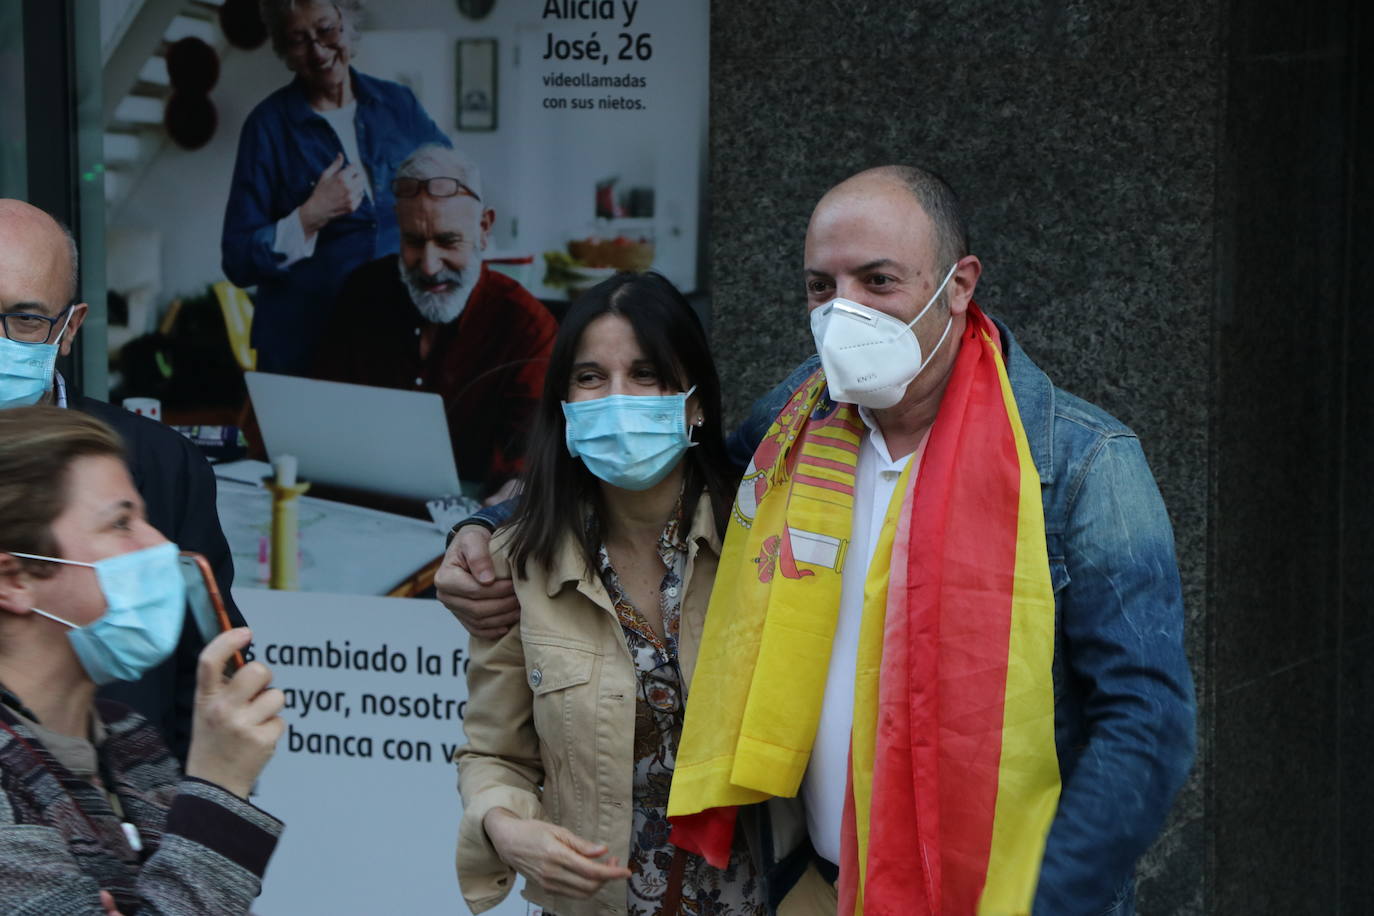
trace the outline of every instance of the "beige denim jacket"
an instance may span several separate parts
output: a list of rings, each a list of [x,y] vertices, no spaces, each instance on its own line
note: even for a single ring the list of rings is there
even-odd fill
[[[496,806],[559,824],[582,837],[608,845],[611,854],[627,862],[630,847],[633,746],[638,681],[619,621],[598,574],[587,570],[578,546],[570,537],[564,541],[552,570],[531,570],[529,579],[515,578],[515,591],[521,605],[521,622],[497,641],[472,638],[468,676],[469,697],[464,725],[468,743],[455,753],[464,810],[459,830],[456,867],[463,896],[475,914],[499,904],[511,889],[516,873],[498,857],[481,824],[486,813]],[[721,549],[708,498],[703,494],[690,523],[679,636],[679,666],[689,684]],[[524,896],[561,916],[626,913],[628,891],[623,881],[608,882],[590,901],[555,897],[529,882]],[[509,539],[501,532],[491,541],[494,553],[503,551]]]

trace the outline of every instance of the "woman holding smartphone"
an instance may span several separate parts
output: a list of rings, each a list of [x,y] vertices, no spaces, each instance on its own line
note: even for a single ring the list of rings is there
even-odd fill
[[[493,539],[494,559],[511,569],[523,611],[520,624],[496,641],[472,638],[466,744],[456,755],[464,804],[456,865],[464,896],[476,913],[495,905],[508,893],[516,871],[526,876],[526,897],[556,915],[706,913],[729,916],[765,913],[762,890],[744,843],[739,842],[723,870],[671,846],[665,813],[682,716],[733,491],[721,433],[719,383],[701,324],[682,295],[658,274],[620,274],[591,289],[572,305],[555,341],[515,514]]]
[[[225,677],[228,662],[252,637],[244,627],[220,634],[201,652],[191,744],[184,776],[153,727],[126,706],[94,698],[98,685],[136,678],[175,650],[185,616],[186,587],[175,546],[148,524],[113,430],[78,410],[25,406],[0,412],[0,897],[9,913],[247,914],[283,825],[247,802],[248,794],[284,729],[281,691],[268,689],[271,673],[256,661]]]

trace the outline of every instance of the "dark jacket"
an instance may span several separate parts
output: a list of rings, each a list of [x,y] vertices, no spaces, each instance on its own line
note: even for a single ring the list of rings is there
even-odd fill
[[[113,427],[124,443],[133,480],[144,501],[148,522],[183,549],[203,553],[213,568],[232,623],[239,627],[245,623],[230,594],[234,567],[216,510],[216,481],[210,466],[191,442],[167,426],[105,402],[83,397],[72,405]],[[100,696],[127,703],[158,728],[175,757],[183,763],[189,746],[198,656],[203,644],[195,623],[188,614],[176,653],[136,682],[113,683],[101,689]]]

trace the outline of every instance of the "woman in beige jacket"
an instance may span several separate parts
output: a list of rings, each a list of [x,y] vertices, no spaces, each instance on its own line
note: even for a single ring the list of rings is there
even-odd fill
[[[685,701],[733,491],[721,433],[719,384],[702,327],[682,295],[657,274],[620,274],[591,289],[572,306],[555,341],[516,513],[492,543],[498,567],[509,562],[522,612],[520,623],[497,641],[472,639],[465,745],[456,755],[464,806],[456,866],[464,897],[476,913],[504,899],[517,872],[526,877],[526,897],[556,915],[709,913],[727,916],[765,913],[762,889],[742,842],[725,870],[671,846],[665,812]]]

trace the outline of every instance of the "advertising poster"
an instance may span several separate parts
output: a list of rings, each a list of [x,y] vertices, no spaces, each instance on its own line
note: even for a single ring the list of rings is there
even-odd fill
[[[709,3],[677,0],[227,0],[205,3],[102,0],[111,400],[159,418],[193,438],[216,463],[219,511],[235,562],[234,599],[255,631],[255,649],[288,695],[287,732],[253,799],[288,824],[255,913],[465,913],[453,866],[461,807],[450,753],[464,740],[466,632],[429,596],[449,526],[479,504],[509,492],[559,321],[578,294],[620,270],[656,270],[701,304],[702,194],[706,162]],[[495,916],[538,916],[515,890]]]
[[[466,703],[466,636],[437,602],[260,591],[236,593],[239,605],[255,622],[255,655],[274,669],[275,684],[286,692],[288,730],[262,775],[252,802],[286,823],[254,912],[260,916],[297,916],[301,914],[466,913],[455,875],[454,856],[461,805],[456,788],[456,767],[447,760],[462,741],[462,724]],[[489,912],[497,916],[538,916],[540,910],[520,897],[518,881],[510,896]],[[385,630],[375,626],[379,616],[389,621]]]
[[[405,596],[426,594],[452,521],[511,492],[559,319],[578,294],[619,270],[657,270],[700,303],[707,297],[698,269],[705,243],[700,216],[706,148],[709,4],[674,0],[276,0],[180,5],[106,0],[102,5],[106,61],[107,273],[110,296],[111,400],[147,406],[219,457],[220,508],[240,587],[289,586],[310,592]],[[280,473],[293,482],[289,531],[272,525],[273,491],[262,480]],[[274,575],[273,555],[290,570]]]

